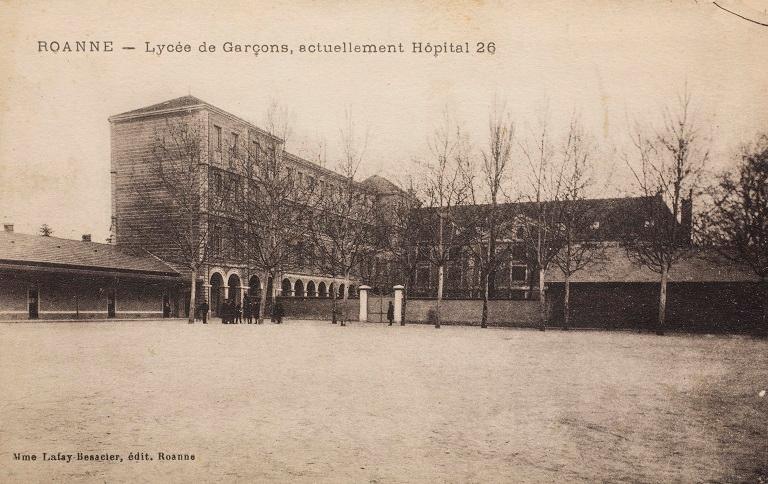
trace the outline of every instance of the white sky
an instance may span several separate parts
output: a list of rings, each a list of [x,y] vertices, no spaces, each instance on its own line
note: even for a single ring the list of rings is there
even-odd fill
[[[426,156],[426,141],[446,107],[468,128],[476,145],[482,145],[489,109],[495,97],[504,98],[523,134],[548,105],[552,127],[559,130],[576,109],[602,148],[601,168],[615,185],[605,195],[626,190],[626,168],[613,152],[627,142],[627,120],[656,121],[663,105],[671,105],[687,81],[699,120],[712,140],[713,168],[726,167],[736,146],[768,127],[768,28],[741,20],[706,2],[489,2],[395,2],[385,8],[376,2],[294,2],[267,6],[265,2],[194,2],[194,8],[179,2],[8,2],[0,4],[0,20],[4,31],[0,45],[0,218],[22,232],[35,233],[43,222],[52,226],[57,236],[76,238],[90,232],[100,242],[108,235],[110,209],[108,116],[190,93],[258,125],[271,98],[289,107],[293,114],[293,150],[301,155],[303,143],[326,138],[330,165],[337,153],[338,131],[348,107],[360,126],[368,126],[370,137],[363,170],[396,179],[412,168],[411,160]],[[496,55],[305,55],[197,54],[197,45],[201,42],[286,43],[296,49],[300,43],[330,42],[383,43],[439,42],[496,41]],[[113,40],[117,50],[111,54],[38,54],[37,40]],[[156,56],[144,53],[144,41],[191,43],[193,53]],[[723,3],[764,23],[768,17],[757,2]],[[122,45],[136,45],[136,51],[119,50]]]

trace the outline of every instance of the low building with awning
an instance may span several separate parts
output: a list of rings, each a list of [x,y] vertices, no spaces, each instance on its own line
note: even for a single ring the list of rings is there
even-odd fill
[[[183,280],[180,273],[161,260],[148,253],[129,252],[114,245],[5,231],[0,233],[0,320],[104,319],[115,318],[121,319],[177,317],[182,312],[180,296]]]

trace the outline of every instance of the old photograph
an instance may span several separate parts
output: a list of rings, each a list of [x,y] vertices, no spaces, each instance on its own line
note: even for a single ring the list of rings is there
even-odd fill
[[[7,0],[0,3],[0,376],[0,482],[304,482],[308,483],[673,482],[768,482],[768,55],[768,4],[757,0],[612,2],[422,1],[244,1],[156,2]]]

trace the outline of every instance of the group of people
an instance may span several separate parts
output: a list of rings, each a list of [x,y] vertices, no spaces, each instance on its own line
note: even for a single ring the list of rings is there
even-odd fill
[[[254,324],[254,317],[256,321],[255,325],[260,323],[259,317],[260,307],[260,302],[245,299],[243,306],[235,300],[226,300],[221,304],[220,313],[222,320],[222,324]],[[282,323],[284,312],[281,302],[277,301],[272,306],[271,320],[278,324]]]

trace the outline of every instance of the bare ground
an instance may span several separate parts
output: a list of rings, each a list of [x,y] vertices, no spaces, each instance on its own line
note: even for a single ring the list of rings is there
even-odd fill
[[[627,333],[508,330],[467,327],[393,326],[351,323],[346,328],[319,322],[291,322],[281,325],[188,325],[180,321],[140,322],[0,324],[0,482],[71,481],[189,482],[193,481],[410,482],[620,481],[635,482],[752,482],[768,479],[768,396],[758,396],[768,385],[768,342],[741,337],[658,336]],[[39,461],[43,453],[119,453],[124,462]],[[157,452],[195,454],[195,461],[158,461]],[[128,462],[128,452],[149,452],[154,461]],[[13,460],[17,452],[37,454],[36,462]]]

